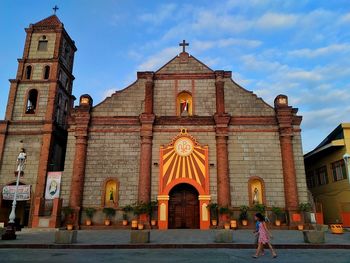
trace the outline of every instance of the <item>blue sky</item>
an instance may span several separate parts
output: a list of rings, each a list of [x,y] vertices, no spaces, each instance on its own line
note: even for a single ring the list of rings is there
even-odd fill
[[[287,94],[291,106],[299,108],[299,114],[303,116],[302,128],[303,148],[305,153],[313,149],[341,122],[350,122],[350,29],[350,0],[283,0],[157,1],[107,0],[101,1],[65,0],[47,1],[1,0],[0,5],[0,32],[2,36],[0,43],[0,119],[4,117],[9,88],[8,79],[16,77],[17,59],[22,56],[25,37],[24,28],[52,14],[52,8],[56,3],[60,8],[56,14],[64,24],[67,31],[75,41],[78,49],[75,59],[74,72],[75,77],[73,93],[77,97],[88,92],[97,104],[114,91],[125,87],[135,80],[137,71],[156,70],[180,52],[179,42],[185,39],[190,43],[188,52],[215,70],[229,70],[233,72],[233,79],[247,89],[252,91],[271,105],[278,94]]]

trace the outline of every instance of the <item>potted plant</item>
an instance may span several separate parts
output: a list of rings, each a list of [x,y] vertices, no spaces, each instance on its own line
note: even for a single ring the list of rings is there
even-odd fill
[[[147,204],[142,202],[137,204],[133,207],[133,211],[134,213],[138,218],[141,215],[147,214],[147,215],[149,214],[149,210],[150,208],[149,204]],[[141,230],[144,228],[144,223],[141,219],[139,223],[138,221],[137,227],[140,231]]]
[[[280,218],[283,213],[281,208],[279,207],[277,207],[273,206],[272,209],[272,211],[275,216],[275,224],[276,226],[280,226],[281,225],[281,221]]]
[[[74,209],[68,206],[67,207],[63,207],[62,209],[65,216],[65,218],[66,226],[67,230],[71,230],[73,229],[74,215]]]
[[[106,207],[104,208],[103,209],[103,213],[105,214],[106,218],[105,217],[105,222],[104,222],[106,226],[110,225],[111,223],[111,217],[115,215],[115,211],[116,212],[114,208],[110,207]]]
[[[218,204],[216,203],[209,203],[207,206],[207,207],[209,210],[210,214],[211,222],[213,226],[217,226],[218,209]]]
[[[298,207],[298,210],[303,216],[305,219],[305,214],[306,212],[310,212],[312,208],[312,207],[310,203],[300,203]],[[298,226],[298,230],[302,230],[304,229],[304,225],[303,222],[299,222]]]
[[[149,216],[151,220],[151,226],[156,226],[157,222],[157,221],[154,217],[154,215],[155,211],[158,206],[158,205],[157,201],[151,201],[149,204]]]
[[[132,211],[132,209],[133,209],[131,205],[127,205],[122,208],[123,213],[122,217],[123,215],[123,223],[122,221],[123,226],[126,226],[128,223],[128,213]]]
[[[265,216],[266,206],[263,204],[255,204],[254,206],[254,210],[255,210]]]
[[[230,228],[232,229],[236,229],[237,227],[237,220],[233,218],[234,211],[231,209],[230,210]]]
[[[248,224],[248,213],[249,207],[245,205],[241,205],[243,206],[240,206],[240,212],[239,219],[241,222],[243,226],[247,226]]]
[[[224,224],[224,228],[229,230],[230,226],[229,222],[227,222],[229,217],[230,211],[231,211],[229,207],[225,206],[221,207],[219,207],[219,214],[221,215],[220,220],[222,220]]]
[[[96,209],[92,207],[89,207],[85,209],[85,213],[87,217],[86,221],[86,225],[89,226],[92,224],[92,218],[96,210]]]

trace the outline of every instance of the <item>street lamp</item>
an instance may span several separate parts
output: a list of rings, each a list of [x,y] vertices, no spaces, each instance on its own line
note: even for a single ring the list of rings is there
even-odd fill
[[[349,182],[350,184],[350,175],[349,166],[350,158],[350,154],[346,153],[343,155],[343,158],[346,166],[346,170],[348,174],[347,175]]]
[[[2,239],[10,240],[11,239],[16,239],[15,228],[15,214],[17,194],[18,191],[19,181],[21,174],[24,169],[26,160],[26,155],[25,150],[23,147],[17,158],[17,177],[15,190],[14,197],[12,204],[12,207],[11,212],[9,216],[9,220],[8,225],[6,229],[6,231],[2,237]]]

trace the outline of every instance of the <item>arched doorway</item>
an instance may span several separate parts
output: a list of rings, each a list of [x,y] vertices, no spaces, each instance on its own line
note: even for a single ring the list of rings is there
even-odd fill
[[[169,211],[168,209],[169,227],[171,229],[186,228],[191,229],[195,229],[199,228],[199,208],[198,191],[192,186],[188,184],[179,184],[172,189],[169,194]]]

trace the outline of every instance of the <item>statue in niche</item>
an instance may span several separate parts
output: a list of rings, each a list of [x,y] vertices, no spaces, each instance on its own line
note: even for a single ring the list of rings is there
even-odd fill
[[[180,103],[180,115],[183,116],[189,116],[189,101],[187,100],[182,100]]]
[[[253,204],[259,204],[259,191],[257,187],[254,188],[253,197]]]
[[[109,201],[112,203],[114,203],[114,191],[113,186],[110,190],[109,195]]]

